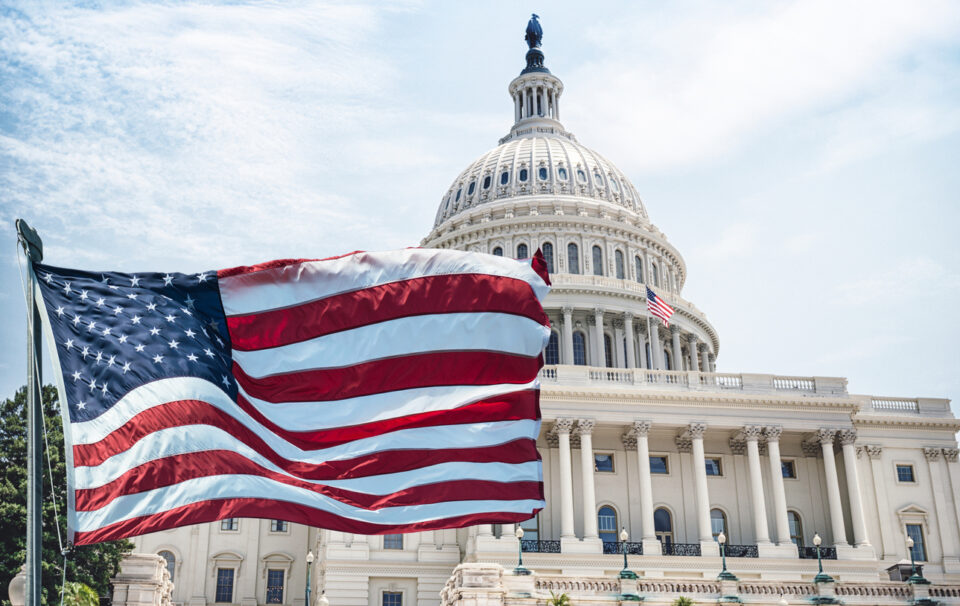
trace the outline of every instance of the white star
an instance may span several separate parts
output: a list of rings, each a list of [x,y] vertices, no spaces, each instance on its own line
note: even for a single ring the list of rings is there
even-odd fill
[[[179,342],[176,340],[170,340],[168,344],[170,348],[174,349],[178,349]]]
[[[170,323],[174,322],[176,318],[176,316],[172,314],[170,314],[164,318]]]
[[[161,363],[163,359],[163,356],[158,354],[153,357],[153,361],[156,363]]]
[[[97,308],[102,307],[105,302],[105,299],[101,297],[96,302]]]
[[[98,365],[102,360],[103,356],[102,355],[102,351],[98,351],[95,358],[95,361]]]
[[[147,310],[152,311],[156,309],[156,304],[154,303],[150,303],[146,305]]]
[[[74,325],[75,326],[79,325],[81,321],[81,317],[78,315],[76,315],[72,321]]]
[[[91,392],[93,392],[96,388],[96,384],[95,380],[91,380],[90,386],[89,387]]]
[[[222,378],[222,382],[225,386],[230,387],[231,384],[229,379],[225,374]]]
[[[188,329],[185,331],[185,335],[190,338],[195,338],[195,334],[196,334],[192,329]]]
[[[160,331],[159,328],[158,328],[155,327],[150,329],[150,334],[154,336],[159,335]]]
[[[64,343],[65,348],[69,351],[73,348],[74,343],[73,339],[67,339]]]
[[[111,330],[113,330],[109,327],[107,327],[103,329],[102,334],[103,336],[107,336],[111,334]]]
[[[127,362],[125,364],[124,362],[122,369],[124,374],[126,374],[126,372],[130,370],[130,364],[131,363]]]
[[[220,346],[222,347],[224,346],[224,342],[219,337],[215,337],[215,339]]]
[[[208,276],[206,272],[197,275],[198,283],[202,283],[205,282],[208,278]]]
[[[104,396],[108,393],[108,389],[107,384],[108,383],[104,382],[101,389],[102,393],[103,397]]]
[[[135,346],[135,351],[138,352],[143,352],[145,347],[143,344],[139,344]]]
[[[171,285],[173,280],[173,276],[171,276],[168,274],[163,277],[164,286],[169,286]]]
[[[209,335],[205,328],[203,327],[201,327],[202,333],[203,331],[204,336],[209,337]]]
[[[192,313],[189,309],[185,308],[181,308],[181,311],[188,316],[191,316],[192,318]]]
[[[88,355],[90,355],[89,348],[90,347],[84,346],[81,352],[81,354],[84,360],[85,360]]]
[[[131,283],[131,287],[135,287],[139,286],[140,277],[134,276],[130,279]]]
[[[188,293],[188,295],[185,301],[188,307],[189,308],[193,308],[194,306],[195,301]]]
[[[114,315],[118,315],[124,311],[122,307],[118,306],[116,306],[113,311]]]
[[[95,321],[91,321],[88,325],[88,332],[92,332],[95,329],[96,323]]]
[[[82,400],[78,402],[77,406],[78,410],[82,410],[85,409],[86,403]]]
[[[128,299],[134,300],[138,298],[138,294],[136,293],[131,293],[127,294],[127,296]]]
[[[80,299],[84,301],[88,298],[88,291],[86,290],[81,290]]]
[[[112,290],[117,290],[119,287],[115,285],[108,285],[108,288]]]
[[[102,274],[101,277],[101,283],[105,284],[109,284],[109,278]]]
[[[141,320],[141,318],[139,315],[135,315],[131,320],[132,324],[139,324]]]
[[[69,294],[72,292],[71,287],[71,283],[69,282],[65,282],[65,286],[64,286],[63,290],[65,294]]]
[[[53,277],[51,273],[46,273],[43,279],[48,283],[48,284],[52,282]]]
[[[196,355],[191,353],[192,354],[188,354],[187,359],[191,362],[195,362],[199,359],[198,358]]]
[[[56,310],[58,317],[62,317],[64,314],[64,307],[62,306],[58,306]]]
[[[125,342],[129,339],[128,338],[125,334],[121,334],[119,337],[119,342],[122,343],[127,343]]]
[[[74,383],[75,382],[81,378],[81,374],[79,371],[75,371],[72,376],[73,376]]]
[[[110,356],[107,361],[108,367],[112,367],[116,362],[115,361],[115,356]]]
[[[205,354],[209,357],[215,357],[215,354],[209,348],[205,348],[204,351]]]

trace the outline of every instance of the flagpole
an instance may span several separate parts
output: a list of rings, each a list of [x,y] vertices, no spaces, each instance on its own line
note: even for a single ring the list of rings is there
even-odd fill
[[[28,427],[27,452],[27,516],[25,605],[30,606],[40,606],[41,592],[42,515],[41,434],[42,429],[41,334],[40,316],[36,300],[36,277],[31,264],[42,260],[42,242],[38,233],[19,218],[16,222],[19,242],[24,249],[28,258],[27,305],[30,320],[27,337],[27,405]]]

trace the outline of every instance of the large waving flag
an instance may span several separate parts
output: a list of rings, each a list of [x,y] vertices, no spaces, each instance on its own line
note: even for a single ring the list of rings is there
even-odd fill
[[[62,376],[60,388],[68,456],[69,530],[75,544],[87,544],[231,517],[273,518],[361,534],[393,533],[526,520],[544,506],[541,462],[535,444],[540,425],[538,372],[550,325],[540,303],[550,288],[542,257],[521,261],[461,251],[411,249],[380,253],[356,253],[325,260],[288,260],[199,274],[89,272],[35,264],[48,333]]]

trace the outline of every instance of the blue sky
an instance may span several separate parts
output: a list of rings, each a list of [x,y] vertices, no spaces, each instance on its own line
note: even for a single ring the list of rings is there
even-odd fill
[[[0,226],[0,340],[0,397],[24,383],[25,319],[12,220],[22,216],[42,232],[48,263],[92,269],[197,271],[287,257],[320,257],[355,250],[416,246],[429,229],[442,194],[461,170],[508,131],[513,116],[506,86],[523,66],[523,31],[530,11],[541,15],[546,63],[565,83],[561,114],[566,127],[625,171],[636,184],[654,222],[683,253],[689,270],[684,296],[705,311],[721,336],[720,371],[847,376],[853,393],[960,398],[960,251],[956,233],[960,220],[960,4],[953,2],[584,2],[202,3],[87,3],[75,8],[35,2],[0,2]]]

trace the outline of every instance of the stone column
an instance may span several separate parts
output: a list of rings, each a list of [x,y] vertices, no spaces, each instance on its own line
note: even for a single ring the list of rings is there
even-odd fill
[[[943,448],[944,459],[947,466],[947,474],[950,479],[950,488],[954,496],[953,500],[955,519],[951,519],[946,523],[958,525],[955,527],[960,528],[960,495],[960,465],[957,458],[960,458],[960,448]]]
[[[743,429],[743,436],[746,442],[753,511],[754,517],[755,537],[757,545],[765,545],[770,543],[767,524],[767,519],[763,489],[758,441],[763,433],[763,427],[750,424]]]
[[[656,371],[664,369],[664,364],[662,348],[659,336],[659,319],[653,316],[648,323],[650,331],[649,340],[653,367]]]
[[[791,545],[788,515],[786,502],[779,443],[783,428],[779,426],[767,426],[764,431],[767,441],[774,505],[774,513],[776,533],[776,541],[778,545]]]
[[[573,342],[573,320],[572,318],[573,308],[568,306],[562,307],[563,321],[563,325],[562,330],[563,340],[562,344],[563,348],[563,357],[561,360],[562,364],[574,365]]]
[[[855,429],[845,429],[840,432],[840,439],[843,453],[854,538],[855,546],[870,546],[863,508],[856,454],[855,444],[857,433]]]
[[[881,532],[881,542],[880,559],[896,557],[902,542],[899,533],[894,528],[891,515],[886,484],[886,470],[881,462],[883,449],[881,445],[866,445],[864,448],[870,460],[878,518]]]
[[[694,470],[699,538],[701,545],[705,543],[709,545],[713,543],[712,529],[710,518],[710,503],[706,472],[703,438],[707,425],[703,423],[691,423],[685,432],[691,441],[692,455],[692,463]]]
[[[583,509],[583,519],[584,539],[598,539],[597,517],[595,492],[594,471],[595,461],[592,446],[592,432],[595,424],[595,420],[585,419],[579,419],[577,426],[577,432],[580,436],[581,448],[581,458]]]
[[[479,524],[478,527],[478,536],[485,537],[493,537],[493,528],[492,524]]]
[[[573,419],[562,418],[555,421],[554,428],[558,438],[560,478],[561,538],[570,539],[575,539],[574,527],[573,490],[570,439],[570,434],[573,424]]]
[[[923,449],[929,470],[940,539],[943,551],[943,563],[946,573],[960,571],[960,539],[957,535],[957,527],[952,524],[953,513],[948,506],[946,493],[945,489],[949,491],[949,481],[942,472],[940,459],[945,450],[938,447],[928,447]],[[955,493],[953,499],[959,498]]]
[[[626,360],[627,368],[636,368],[635,337],[633,322],[634,315],[627,311],[624,315],[624,327],[626,342]]]
[[[515,122],[518,122],[522,117],[522,110],[521,106],[520,95],[514,92],[515,110]]]
[[[702,372],[712,372],[708,354],[709,354],[708,346],[704,343],[698,343],[698,349],[700,356],[700,368]]]
[[[638,472],[640,495],[641,517],[641,537],[644,553],[650,555],[660,554],[660,544],[655,535],[653,496],[650,465],[648,434],[652,424],[648,421],[635,421],[630,432],[635,441],[638,463]]]
[[[597,306],[594,310],[595,327],[594,340],[595,358],[593,366],[602,367],[606,367],[606,362],[604,352],[603,310]]]
[[[828,504],[833,538],[835,546],[848,546],[841,505],[841,497],[835,459],[833,449],[835,430],[827,429],[820,429],[817,434],[817,439],[820,443],[824,461],[824,466],[827,489]]]
[[[682,351],[680,341],[680,327],[674,324],[669,326],[672,338],[672,345],[673,355],[672,353],[673,370],[679,371],[683,370],[682,357]]]
[[[687,336],[690,361],[689,363],[691,371],[700,371],[697,347],[698,347],[696,334],[690,333]]]
[[[615,318],[613,321],[614,332],[613,349],[614,366],[618,368],[627,368],[627,363],[624,358],[625,354],[623,344],[625,343],[624,330],[624,324],[622,320]]]
[[[710,353],[708,354],[709,366],[710,372],[715,373],[716,371],[716,357],[714,353]]]

